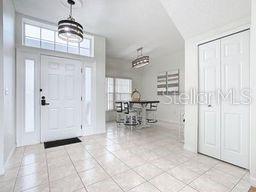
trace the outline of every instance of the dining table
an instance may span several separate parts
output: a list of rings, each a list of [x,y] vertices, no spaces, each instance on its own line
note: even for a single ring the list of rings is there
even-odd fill
[[[147,107],[148,105],[157,104],[161,102],[157,100],[141,100],[139,101],[122,101],[123,103],[127,103],[129,104],[129,108],[133,108],[135,104],[136,105],[139,105],[141,109],[141,118],[142,116],[140,127],[143,128],[149,127],[149,125],[147,123]]]

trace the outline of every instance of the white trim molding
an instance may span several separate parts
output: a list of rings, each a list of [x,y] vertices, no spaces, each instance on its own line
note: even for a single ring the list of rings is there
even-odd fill
[[[252,100],[250,112],[251,112],[250,137],[250,175],[251,185],[255,187],[256,187],[256,118],[255,120],[256,112],[256,100],[255,102],[256,94],[256,78],[255,74],[256,70],[256,54],[255,56],[256,48],[256,1],[252,0],[251,3],[251,61],[250,65],[251,71],[250,69],[251,75],[250,73],[251,79],[251,83],[250,81],[251,87],[251,95],[253,100]]]

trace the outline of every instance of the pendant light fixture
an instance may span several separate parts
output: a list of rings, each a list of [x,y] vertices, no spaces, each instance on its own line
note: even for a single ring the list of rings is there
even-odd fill
[[[70,6],[70,13],[69,17],[65,20],[62,20],[58,22],[58,34],[59,38],[66,41],[75,43],[79,43],[83,41],[83,26],[77,22],[75,20],[72,16],[72,6],[75,5],[75,1],[73,0],[67,0],[67,1]]]
[[[149,64],[149,56],[143,56],[143,47],[139,48],[137,50],[137,57],[136,59],[132,61],[132,68],[140,68],[145,66]]]

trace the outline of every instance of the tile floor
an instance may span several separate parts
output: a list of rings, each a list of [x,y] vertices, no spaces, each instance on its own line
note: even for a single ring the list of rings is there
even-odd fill
[[[194,154],[183,149],[183,145],[177,141],[177,130],[174,125],[159,125],[155,127],[139,130],[132,131],[122,128],[117,129],[114,123],[109,123],[107,134],[85,137],[82,138],[83,142],[78,144],[69,145],[64,147],[53,148],[45,150],[42,145],[34,145],[21,148],[17,148],[8,165],[8,169],[5,176],[0,176],[0,192],[6,192],[13,191],[18,192],[22,191],[29,192],[69,192],[73,191],[80,192],[121,192],[125,191],[134,192],[240,192],[247,192],[249,188],[249,175],[247,171],[205,156]]]

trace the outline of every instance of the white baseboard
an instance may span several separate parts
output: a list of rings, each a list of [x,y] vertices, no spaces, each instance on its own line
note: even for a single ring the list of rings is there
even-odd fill
[[[101,131],[97,132],[96,130],[96,132],[94,131],[92,132],[86,132],[84,136],[88,136],[101,134],[105,134],[107,132],[105,131]]]
[[[158,119],[159,122],[162,123],[160,122],[164,123],[173,124],[180,125],[180,122],[167,120],[162,119]]]
[[[251,186],[256,187],[256,178],[251,176],[250,178],[250,182]]]
[[[184,149],[191,152],[196,153],[197,153],[197,150],[196,150],[192,147],[185,144],[184,145]]]

